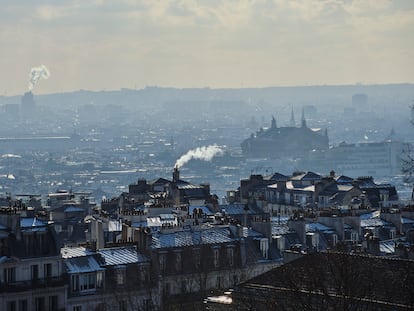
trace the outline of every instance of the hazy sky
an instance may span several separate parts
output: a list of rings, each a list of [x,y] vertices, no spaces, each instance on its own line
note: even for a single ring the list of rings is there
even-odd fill
[[[50,79],[40,81],[34,88],[34,93],[47,93],[86,89],[95,90],[127,88],[142,88],[146,86],[199,87],[253,87],[299,85],[414,82],[414,0],[302,0],[187,0],[179,1],[145,0],[141,1],[123,0],[2,0],[0,12],[0,66],[4,73],[0,77],[0,95],[20,94],[28,89],[28,75],[31,68],[44,64],[51,73]]]

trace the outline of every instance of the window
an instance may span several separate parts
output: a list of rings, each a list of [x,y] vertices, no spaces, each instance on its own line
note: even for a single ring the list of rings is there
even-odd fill
[[[144,284],[148,284],[149,282],[149,277],[148,272],[146,267],[140,267],[140,279],[141,285]]]
[[[118,268],[116,272],[116,281],[117,285],[123,285],[125,284],[126,274],[126,269],[124,268]]]
[[[58,309],[58,296],[49,296],[49,310],[52,311],[57,311]]]
[[[149,299],[145,299],[143,302],[143,306],[145,311],[147,311],[151,310],[151,300]]]
[[[8,302],[7,302],[6,306],[6,310],[9,311],[16,311],[16,301],[10,301]]]
[[[351,241],[355,243],[358,241],[358,233],[354,232],[352,232],[351,235]]]
[[[201,257],[200,250],[201,249],[197,248],[193,250],[194,260],[194,264],[196,269],[199,269],[201,265]]]
[[[238,284],[238,278],[237,274],[234,274],[233,277],[233,286],[234,286]]]
[[[215,268],[219,267],[219,249],[213,249],[214,259],[214,266]]]
[[[97,288],[101,288],[103,287],[103,283],[104,275],[103,271],[98,271],[96,277],[97,278],[96,282],[96,286]]]
[[[52,276],[52,264],[48,263],[46,264],[44,264],[44,277],[45,279],[53,277]]]
[[[72,310],[73,311],[82,311],[82,306],[74,306]]]
[[[181,280],[181,293],[186,293],[187,291],[186,281],[185,280]]]
[[[31,280],[37,280],[39,277],[39,269],[38,265],[31,265]]]
[[[45,298],[43,297],[36,297],[35,300],[35,311],[44,311],[45,309]]]
[[[73,292],[75,292],[79,291],[79,275],[72,275],[71,278],[71,287]]]
[[[119,302],[119,311],[127,311],[127,302],[124,300],[123,300]]]
[[[217,276],[216,282],[216,286],[217,288],[221,288],[221,287],[223,284],[223,277],[219,276]]]
[[[175,270],[178,272],[182,271],[181,270],[181,254],[180,252],[176,252],[175,257]]]
[[[103,285],[103,274],[97,273],[87,273],[79,275],[72,275],[71,278],[71,288],[72,292],[85,291],[89,291],[94,290],[98,287],[102,287]],[[99,281],[99,283],[96,282]]]
[[[233,248],[228,248],[227,251],[229,265],[231,268],[234,264],[234,253]]]
[[[338,237],[336,234],[333,234],[332,237],[332,243],[334,247],[337,243]]]
[[[168,283],[165,283],[164,292],[165,295],[169,295],[170,293],[170,283],[166,282]]]
[[[94,289],[96,288],[96,275],[93,273],[89,273],[80,276],[80,290],[82,291]]]
[[[27,300],[19,300],[19,306],[18,310],[21,311],[27,311],[28,309],[28,305]]]
[[[161,272],[165,271],[166,265],[166,260],[165,256],[167,255],[163,254],[159,254],[159,260],[160,270]]]
[[[12,268],[5,268],[4,271],[4,279],[5,283],[11,283],[16,281],[16,271],[15,267],[10,267]]]

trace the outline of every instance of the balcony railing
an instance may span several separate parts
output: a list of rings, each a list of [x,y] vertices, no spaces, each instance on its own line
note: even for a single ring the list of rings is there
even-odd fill
[[[58,277],[41,278],[37,279],[21,281],[9,282],[0,282],[0,293],[9,292],[18,292],[36,289],[52,287],[60,287],[68,284],[68,279],[67,275],[63,275]]]

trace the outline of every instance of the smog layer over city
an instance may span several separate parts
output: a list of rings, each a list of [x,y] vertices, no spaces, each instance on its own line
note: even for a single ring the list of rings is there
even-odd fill
[[[95,1],[4,0],[0,12],[1,74],[0,79],[0,258],[0,310],[15,311],[158,310],[405,310],[414,308],[414,2],[410,0],[269,0]]]

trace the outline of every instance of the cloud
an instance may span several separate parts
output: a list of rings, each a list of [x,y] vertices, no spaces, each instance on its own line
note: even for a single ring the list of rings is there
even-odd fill
[[[54,78],[40,88],[46,91],[58,90],[59,83],[65,88],[110,88],[151,85],[192,86],[261,86],[312,83],[350,83],[364,80],[357,76],[365,69],[369,71],[372,81],[399,81],[411,76],[408,72],[414,53],[414,44],[410,34],[414,28],[414,1],[360,0],[255,0],[170,0],[166,1],[104,0],[87,1],[75,0],[68,1],[36,0],[6,1],[0,12],[0,41],[2,52],[1,66],[11,73],[13,79],[0,78],[0,83],[8,89],[24,88],[23,77],[32,64],[47,63],[53,70]],[[393,76],[379,76],[385,69],[380,69],[380,65],[398,59],[400,75],[396,69]],[[117,76],[113,81],[104,81],[103,70],[109,70]],[[345,60],[347,68],[341,69]]]

